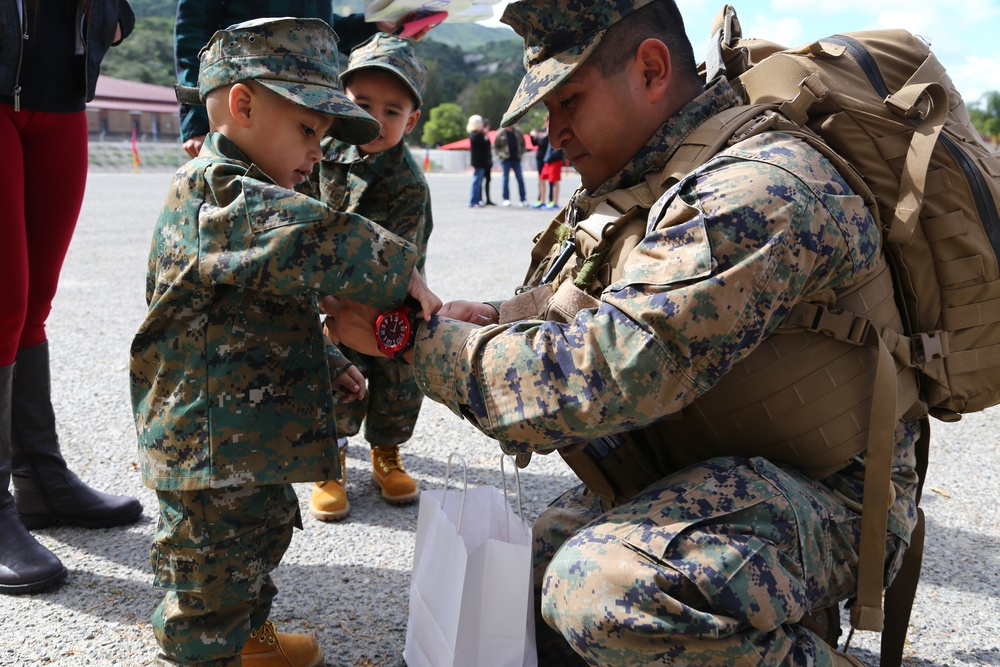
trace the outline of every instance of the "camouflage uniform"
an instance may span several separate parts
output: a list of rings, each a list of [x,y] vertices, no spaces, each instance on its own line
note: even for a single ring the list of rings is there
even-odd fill
[[[599,295],[599,306],[580,310],[570,322],[526,321],[487,327],[435,318],[419,327],[414,358],[415,378],[423,391],[498,440],[509,453],[548,452],[593,438],[642,428],[683,410],[771,336],[798,301],[819,288],[838,293],[868,278],[882,263],[879,232],[868,210],[824,157],[792,136],[769,131],[725,150],[672,187],[650,209],[644,235],[611,271],[616,277]],[[539,625],[540,663],[580,663],[570,649],[592,665],[834,665],[830,648],[797,622],[808,612],[850,597],[855,592],[864,465],[858,460],[820,483],[792,467],[759,458],[716,457],[670,474],[614,508],[580,486],[559,497],[534,525],[535,578],[542,616],[561,636],[554,639]],[[525,37],[525,77],[504,123],[514,122],[591,52],[587,40],[642,2],[579,3],[527,0],[509,5],[503,18]],[[660,170],[689,132],[717,113],[740,102],[724,80],[673,115],[619,173],[592,192],[577,191],[567,208],[566,218],[584,220],[594,198],[637,185]],[[915,521],[914,424],[901,422],[896,428],[886,566],[887,581],[893,577]],[[556,282],[581,267],[571,261]]]
[[[326,148],[324,157],[303,190],[337,210],[355,213],[375,222],[413,244],[418,252],[417,267],[423,274],[428,240],[433,226],[430,192],[422,171],[404,141],[385,151],[362,156],[356,146],[331,139]],[[357,366],[368,381],[368,392],[363,399],[337,405],[337,432],[342,437],[355,436],[365,421],[365,437],[372,447],[401,444],[411,437],[424,397],[415,384],[410,366],[392,359],[367,355],[346,348],[345,356]],[[345,82],[353,71],[367,67],[381,68],[393,73],[410,88],[417,103],[421,101],[426,69],[413,55],[410,42],[383,33],[377,35],[354,50],[341,78]]]
[[[418,254],[417,266],[423,273],[427,243],[432,227],[430,194],[425,178],[407,146],[401,141],[396,147],[362,157],[355,146],[332,141],[318,170],[322,200],[335,209],[356,213],[376,222],[416,246]],[[357,365],[368,381],[368,392],[364,399],[337,405],[337,432],[342,437],[356,435],[365,420],[365,437],[372,446],[397,445],[410,439],[423,397],[413,380],[411,367],[396,360],[362,354],[345,348],[345,356]]]
[[[160,664],[236,664],[249,632],[266,621],[275,589],[269,574],[279,562],[300,519],[292,482],[323,480],[338,473],[332,378],[350,365],[322,333],[316,295],[341,294],[385,309],[401,302],[417,258],[413,247],[358,215],[338,212],[309,197],[275,185],[224,135],[210,132],[201,155],[177,171],[153,233],[146,292],[149,310],[131,345],[130,380],[144,483],[157,491],[161,515],[151,554],[156,585],[169,591],[154,615],[154,630],[162,649]],[[336,43],[331,29],[319,20],[250,21],[217,34],[202,53],[199,99],[215,87],[269,73],[268,88],[336,116],[333,130],[348,140],[369,141],[378,127],[337,89]],[[298,60],[325,63],[320,69]]]

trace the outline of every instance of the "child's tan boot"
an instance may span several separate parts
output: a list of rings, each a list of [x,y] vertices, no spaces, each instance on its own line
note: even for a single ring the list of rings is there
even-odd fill
[[[412,502],[418,498],[419,494],[416,483],[403,467],[400,457],[398,446],[390,445],[386,446],[372,447],[371,452],[373,470],[371,479],[373,483],[380,488],[383,500],[393,504],[402,504]]]
[[[316,483],[313,488],[309,505],[309,511],[312,516],[321,521],[339,521],[348,515],[350,508],[346,488],[346,442],[339,448],[340,460],[340,475],[338,479],[330,480]]]
[[[250,638],[244,646],[242,652],[242,664],[246,667],[318,667],[324,663],[323,652],[313,636],[303,634],[277,633],[272,621],[268,620],[262,627],[251,632]]]

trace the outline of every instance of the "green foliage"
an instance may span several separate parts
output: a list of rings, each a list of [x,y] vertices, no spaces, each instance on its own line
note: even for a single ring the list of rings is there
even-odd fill
[[[981,134],[994,140],[1000,140],[1000,91],[992,91],[986,93],[973,105],[969,109],[969,114],[974,126]]]
[[[476,85],[469,100],[467,107],[471,112],[479,114],[490,121],[493,128],[498,128],[504,113],[507,109],[517,85],[517,81],[510,81],[510,75],[493,75],[481,79]]]
[[[155,17],[164,18],[175,18],[176,14],[177,0],[129,0],[138,21],[139,19]]]
[[[173,34],[174,16],[138,18],[134,32],[123,42],[109,51],[102,64],[102,74],[117,78],[165,86],[173,86],[176,80],[173,62]]]
[[[444,103],[430,110],[429,119],[424,126],[422,137],[423,144],[429,146],[435,146],[459,140],[466,136],[465,127],[467,117],[461,106],[453,103]]]

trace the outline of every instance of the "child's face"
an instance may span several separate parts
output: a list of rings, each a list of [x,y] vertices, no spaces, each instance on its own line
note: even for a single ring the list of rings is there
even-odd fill
[[[372,141],[358,147],[362,154],[377,153],[396,146],[407,132],[413,128],[420,116],[420,110],[416,109],[412,96],[405,84],[395,75],[384,70],[370,68],[359,70],[351,75],[347,82],[346,94],[359,106],[381,123],[380,135]]]
[[[255,93],[251,109],[252,123],[240,144],[241,150],[266,174],[278,185],[290,189],[303,181],[311,174],[313,166],[322,159],[320,141],[332,124],[333,117],[296,104],[258,85],[253,87]]]

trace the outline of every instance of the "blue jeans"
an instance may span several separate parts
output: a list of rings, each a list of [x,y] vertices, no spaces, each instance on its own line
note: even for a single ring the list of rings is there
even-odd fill
[[[470,206],[474,206],[482,202],[482,185],[487,169],[484,167],[476,167],[474,170],[473,180],[471,188],[470,201]]]
[[[503,171],[502,190],[503,201],[510,200],[509,191],[509,174],[512,169],[517,181],[520,198],[519,202],[526,202],[526,192],[523,178],[521,161],[518,159],[503,159],[502,164]]]

